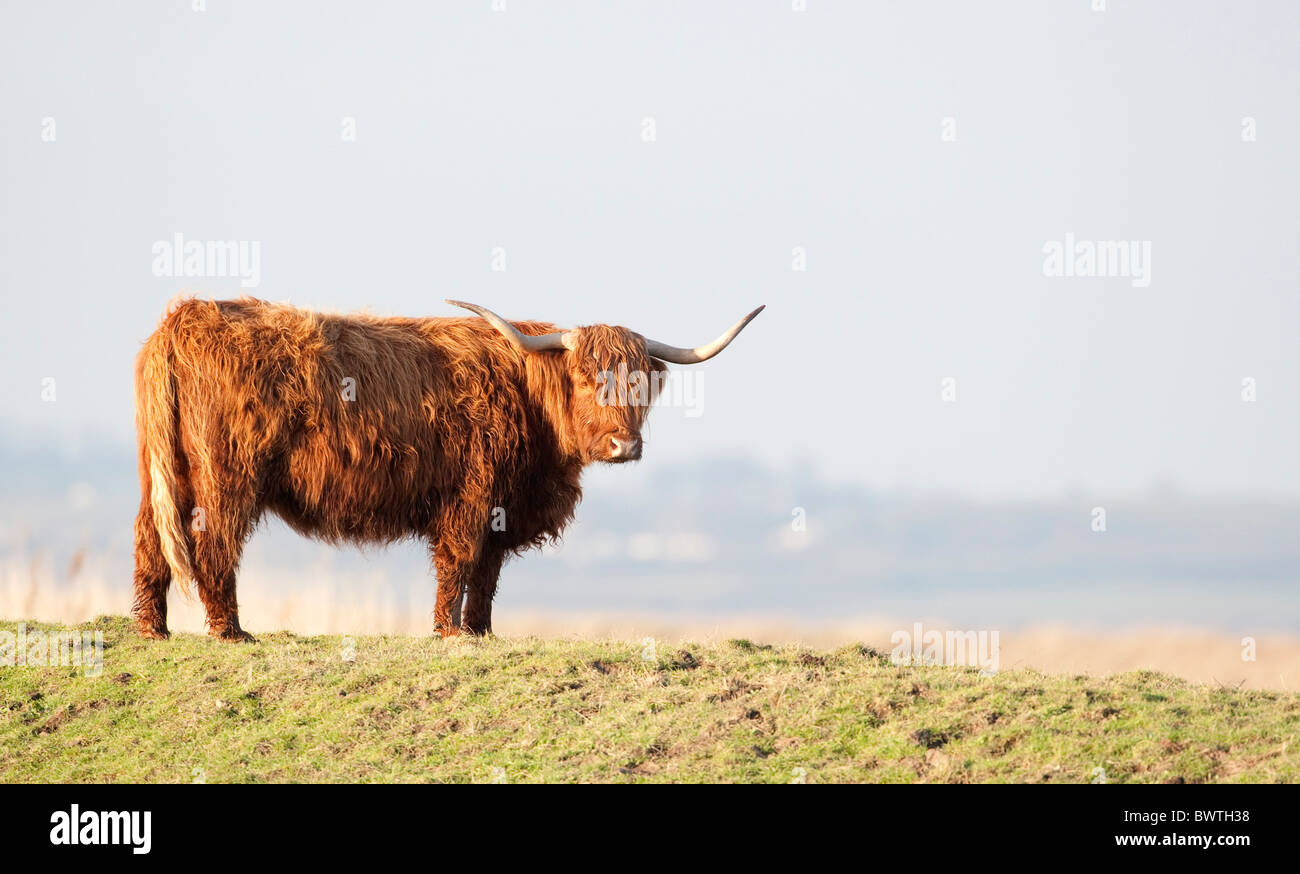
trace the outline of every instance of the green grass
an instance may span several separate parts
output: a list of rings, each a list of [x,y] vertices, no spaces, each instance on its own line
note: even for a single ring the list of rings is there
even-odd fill
[[[391,781],[506,782],[569,781],[897,782],[940,781],[1093,782],[1104,771],[1105,782],[1286,781],[1300,779],[1300,695],[1198,686],[1147,671],[1102,678],[1050,676],[1019,669],[990,677],[961,668],[893,666],[885,655],[857,645],[826,653],[740,641],[696,644],[520,639],[445,642],[431,638],[356,637],[354,660],[344,659],[346,638],[264,634],[258,644],[228,644],[189,634],[164,642],[142,641],[125,618],[103,616],[90,626],[104,634],[103,674],[92,678],[76,667],[0,667],[0,782],[136,782]]]

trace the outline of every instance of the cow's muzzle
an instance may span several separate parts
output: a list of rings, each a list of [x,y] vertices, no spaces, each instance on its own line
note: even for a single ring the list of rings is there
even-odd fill
[[[612,463],[617,463],[640,460],[642,451],[642,441],[639,435],[614,435],[609,438],[609,450],[606,456],[606,460]]]

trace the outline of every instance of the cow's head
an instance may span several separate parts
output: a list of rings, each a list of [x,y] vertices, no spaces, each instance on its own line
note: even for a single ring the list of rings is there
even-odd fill
[[[622,327],[595,324],[542,335],[528,335],[491,311],[477,305],[449,300],[451,304],[477,312],[524,354],[563,354],[569,380],[568,419],[585,462],[621,463],[640,459],[642,448],[641,428],[667,374],[667,363],[692,364],[703,362],[721,352],[764,307],[760,306],[712,343],[694,348],[679,348],[660,343]]]

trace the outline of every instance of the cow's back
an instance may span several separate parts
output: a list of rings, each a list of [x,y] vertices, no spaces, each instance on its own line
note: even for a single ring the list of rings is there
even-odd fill
[[[426,530],[442,498],[455,491],[467,467],[476,468],[472,418],[489,408],[471,397],[478,389],[449,366],[453,357],[439,340],[438,321],[328,315],[252,300],[184,303],[163,325],[172,349],[183,450],[206,477],[240,476],[254,480],[261,505],[276,512],[301,532],[328,539],[391,540]],[[492,347],[470,355],[491,357]]]

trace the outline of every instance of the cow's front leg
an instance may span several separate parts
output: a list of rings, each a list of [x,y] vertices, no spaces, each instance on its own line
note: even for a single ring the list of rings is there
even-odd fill
[[[461,633],[461,601],[473,568],[473,563],[453,555],[450,551],[440,546],[434,548],[434,561],[437,580],[434,613],[434,632],[445,638],[456,636]]]
[[[451,617],[452,624],[457,627],[462,627],[462,619],[464,599],[464,590],[463,588],[461,598],[457,598],[453,605]]]
[[[489,546],[484,549],[469,578],[465,600],[463,631],[468,634],[480,636],[492,633],[491,619],[492,603],[505,553],[500,549]]]

